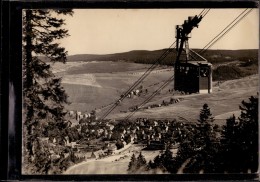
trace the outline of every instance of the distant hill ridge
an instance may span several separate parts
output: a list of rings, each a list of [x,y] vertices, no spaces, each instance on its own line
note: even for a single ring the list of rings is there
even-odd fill
[[[98,54],[80,54],[68,56],[68,62],[81,61],[87,62],[88,61],[124,61],[138,63],[149,64],[154,63],[154,61],[160,57],[167,49],[163,49],[159,50],[150,51],[146,50],[135,50],[127,52],[100,55]],[[206,58],[208,61],[213,63],[218,62],[218,63],[223,62],[245,59],[256,59],[257,61],[258,55],[258,49],[244,49],[240,50],[207,50],[202,56]],[[161,64],[163,64],[172,65],[173,61],[174,60],[175,60],[176,51],[172,49],[172,52],[163,60]],[[194,51],[198,52],[201,50],[199,49],[193,49]]]

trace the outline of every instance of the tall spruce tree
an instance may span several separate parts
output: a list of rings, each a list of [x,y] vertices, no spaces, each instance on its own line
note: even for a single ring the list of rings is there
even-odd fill
[[[258,168],[259,155],[258,146],[259,145],[258,140],[259,135],[258,134],[258,96],[251,96],[248,102],[243,100],[242,103],[239,108],[240,108],[241,112],[239,119],[239,141],[240,145],[241,153],[239,160],[242,165],[241,166],[240,172],[257,172]]]
[[[197,146],[199,147],[198,153],[196,155],[196,161],[194,166],[195,171],[201,172],[212,173],[217,172],[218,167],[215,162],[216,156],[218,152],[219,144],[220,143],[217,137],[216,125],[212,122],[214,122],[214,117],[213,117],[209,107],[207,104],[204,104],[202,109],[201,109],[199,118],[198,122],[201,123],[198,125],[199,135],[199,141]]]
[[[200,145],[205,145],[205,146],[210,144],[211,142],[215,137],[214,127],[212,123],[213,123],[214,119],[212,116],[212,114],[208,105],[206,104],[204,104],[202,109],[201,109],[198,122],[199,122],[198,126],[199,132],[200,130],[199,137],[198,135],[200,142],[201,140]]]
[[[223,127],[221,145],[221,151],[220,155],[222,156],[221,160],[223,172],[234,173],[244,173],[251,172],[255,173],[258,169],[258,159],[259,155],[258,148],[258,97],[251,96],[248,101],[243,101],[239,108],[240,108],[241,112],[240,116],[237,121],[234,115],[228,119],[226,123]]]
[[[203,107],[200,112],[199,119],[198,121],[201,123],[209,122],[213,122],[214,120],[212,116],[212,114],[208,105],[208,104],[205,103],[203,106]]]
[[[173,169],[174,171],[173,167],[174,169],[173,162],[173,153],[171,152],[169,147],[166,147],[166,149],[162,154],[157,156],[154,160],[154,163],[150,163],[150,164],[152,167],[153,168],[159,168],[163,171],[174,172]]]
[[[176,158],[174,159],[171,172],[177,172],[181,167],[184,173],[196,173],[205,172],[210,173],[215,172],[217,167],[214,162],[218,149],[218,144],[216,136],[216,132],[213,123],[214,119],[208,105],[204,104],[202,109],[201,109],[197,125],[195,131],[191,132],[191,136],[186,138],[182,141],[180,143],[179,149]]]
[[[57,77],[52,73],[50,63],[59,62],[65,63],[67,53],[64,48],[60,46],[57,40],[68,36],[68,30],[63,29],[62,26],[66,23],[62,16],[67,15],[72,15],[73,11],[69,9],[59,9],[55,10],[45,9],[28,9],[23,11],[23,81],[24,125],[25,134],[24,138],[26,145],[26,150],[25,155],[29,155],[29,160],[35,153],[33,146],[39,136],[43,136],[43,122],[45,126],[52,122],[60,131],[66,126],[64,123],[64,117],[66,113],[63,105],[67,103],[67,95],[61,84],[61,78]]]
[[[147,163],[145,158],[141,152],[140,152],[139,156],[137,158],[137,169],[144,168],[146,167],[146,163]]]
[[[148,169],[147,167],[147,163],[145,158],[140,151],[140,155],[139,153],[138,157],[134,157],[136,156],[133,154],[128,165],[128,173],[141,173],[147,170]]]
[[[221,132],[222,139],[221,140],[221,148],[220,152],[221,158],[219,161],[220,164],[223,171],[228,172],[230,173],[239,171],[239,167],[238,160],[240,154],[239,149],[240,151],[239,132],[239,128],[237,120],[236,122],[236,118],[234,115],[232,116],[226,120],[226,124],[222,126],[223,130]]]
[[[133,155],[131,157],[130,161],[128,165],[128,172],[131,173],[132,173],[136,170],[137,166],[137,157],[136,159],[134,152]]]

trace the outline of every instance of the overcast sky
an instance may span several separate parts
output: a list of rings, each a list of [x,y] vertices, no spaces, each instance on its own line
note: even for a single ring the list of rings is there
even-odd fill
[[[116,9],[75,9],[73,17],[66,17],[66,27],[69,31],[70,37],[63,39],[61,43],[66,49],[70,55],[79,54],[103,54],[123,52],[134,50],[155,50],[169,47],[175,40],[175,25],[180,25],[190,16],[198,15],[203,9]],[[259,9],[255,9],[249,14],[239,23],[225,36],[214,45],[211,49],[258,49],[259,41]],[[202,48],[227,26],[231,22],[245,9],[211,9],[207,15],[201,21],[198,28],[194,28],[192,32],[192,37],[189,41],[190,48]]]

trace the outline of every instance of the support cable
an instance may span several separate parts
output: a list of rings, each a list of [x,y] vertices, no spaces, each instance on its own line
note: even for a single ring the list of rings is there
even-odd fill
[[[254,9],[250,9],[248,12],[245,12],[249,9],[244,10],[242,13],[241,13],[230,23],[217,35],[205,46],[203,48],[199,53],[199,54],[203,54],[206,51],[211,47],[220,39],[226,34],[236,25],[246,16]]]
[[[119,104],[121,102],[126,98],[128,94],[134,90],[155,68],[167,55],[168,57],[168,55],[174,48],[171,49],[171,47],[177,42],[175,41],[157,60],[147,70],[125,93],[121,95],[121,96],[105,113],[101,118],[101,119],[105,119]],[[206,10],[207,9],[203,9],[198,16],[200,16],[205,17],[208,12],[210,11],[210,9]],[[152,96],[151,99],[153,98]]]
[[[250,9],[247,13],[246,11],[249,9],[246,9],[240,14],[224,29],[205,46],[199,53],[202,54],[206,51],[214,44],[225,35],[236,25],[245,17],[254,9]],[[140,104],[138,108],[142,107],[143,105],[147,103],[159,93],[159,91],[166,87],[174,77],[173,75],[169,80],[165,81],[161,87],[154,92],[153,93],[153,94]],[[203,17],[205,17],[207,15],[210,10],[211,9],[204,11],[205,9],[198,15],[201,15]],[[138,109],[136,110],[128,115],[129,116],[125,117],[125,120],[129,120],[129,118],[133,116],[138,110]]]
[[[137,107],[140,108],[147,103],[152,99],[163,89],[174,79],[174,76],[172,76],[167,80],[155,91],[146,99]],[[126,116],[124,120],[127,120],[135,114],[138,110],[138,109],[134,111],[127,116]]]
[[[204,8],[198,16],[201,16],[206,9]]]
[[[171,53],[174,49],[173,45],[174,45],[176,41],[173,43],[172,43],[170,47],[155,61],[143,74],[127,91],[123,94],[121,96],[108,110],[101,118],[102,119],[103,119],[115,109],[119,103],[125,99],[129,93],[130,93],[145,79],[157,66],[161,61]]]
[[[201,16],[204,17],[207,15],[210,10],[209,8],[208,11],[207,9],[204,13],[203,12]]]

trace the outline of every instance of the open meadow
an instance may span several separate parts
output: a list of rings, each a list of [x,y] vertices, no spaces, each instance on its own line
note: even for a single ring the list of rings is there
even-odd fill
[[[77,110],[83,112],[90,112],[95,109],[99,118],[115,101],[119,99],[121,95],[143,74],[150,65],[133,63],[101,61],[97,62],[70,62],[66,68],[63,64],[53,66],[58,75],[62,75],[64,87],[69,96],[69,100],[71,104],[67,106],[67,110]],[[136,112],[132,118],[148,117],[149,118],[183,118],[196,121],[203,104],[207,103],[211,109],[213,114],[216,118],[216,122],[222,125],[226,118],[234,114],[238,115],[239,105],[242,101],[252,95],[256,95],[258,91],[258,74],[238,79],[218,82],[213,82],[213,93],[209,94],[198,94],[184,95],[172,93],[168,90],[173,88],[173,82],[167,86],[146,105],[147,106],[154,104],[160,104],[164,101],[168,101],[172,98],[182,98],[181,102],[166,106],[147,109]],[[135,96],[131,98],[125,98],[113,111],[107,118],[114,119],[123,119],[130,113],[129,108],[137,106],[141,103],[155,91],[159,88],[161,84],[172,76],[174,72],[172,68],[168,66],[158,66],[138,87],[142,86],[143,90],[147,89],[147,93],[143,93],[139,96]],[[61,73],[58,70],[60,65],[63,66]]]
[[[134,63],[118,62],[93,62],[81,63],[75,62],[73,67],[69,66],[68,65],[66,70],[62,64],[54,65],[54,69],[57,75],[62,77],[63,82],[63,86],[68,94],[71,104],[67,106],[67,110],[76,110],[84,112],[89,112],[96,109],[97,111],[97,115],[109,106],[109,105],[114,103],[116,99],[120,98],[120,95],[130,87],[146,70],[151,65],[138,64]],[[159,84],[163,81],[169,79],[173,73],[173,69],[169,67],[165,66],[160,66],[151,73],[140,85],[142,85],[143,89],[147,89],[149,93],[147,95],[152,92],[156,90]],[[137,104],[137,103],[143,101],[141,96],[138,102],[138,98],[129,99],[125,99],[126,103],[121,109],[127,109],[131,106],[132,102]],[[63,67],[62,73],[55,70],[60,70],[59,66]],[[174,85],[169,84],[169,89]],[[77,68],[80,71],[76,71]]]

